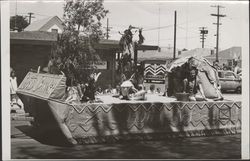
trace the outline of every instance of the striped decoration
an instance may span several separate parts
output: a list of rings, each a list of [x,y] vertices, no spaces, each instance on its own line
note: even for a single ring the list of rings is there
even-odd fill
[[[158,64],[152,64],[154,65],[150,64],[145,64],[144,76],[145,75],[151,75],[155,76],[160,75],[164,75],[166,71],[166,66],[165,68],[164,64],[156,65]]]

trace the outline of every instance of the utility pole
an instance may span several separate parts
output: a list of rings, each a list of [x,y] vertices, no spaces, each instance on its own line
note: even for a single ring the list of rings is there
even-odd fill
[[[212,23],[217,25],[217,30],[216,39],[217,37],[216,42],[216,62],[219,62],[218,56],[219,48],[219,25],[221,25],[220,21],[220,17],[224,17],[227,15],[224,15],[220,14],[220,8],[224,8],[225,7],[218,5],[214,5],[216,6],[210,6],[212,7],[216,7],[217,9],[217,14],[211,14],[211,16],[216,16],[217,18],[217,23]]]
[[[107,40],[110,36],[109,37],[109,32],[112,27],[109,27],[109,18],[107,18],[107,27],[103,27],[106,28],[106,38]]]
[[[206,27],[200,27],[200,32],[201,36],[200,34],[201,38],[200,37],[202,44],[202,48],[204,48],[204,41],[206,38],[205,37],[207,33],[208,35],[208,30],[204,30],[207,28]]]
[[[173,55],[173,59],[177,58],[176,57],[176,21],[177,17],[177,13],[175,10],[174,19],[174,46]]]
[[[29,12],[28,14],[29,16],[29,24],[31,24],[31,19],[36,17],[32,16],[34,13]]]
[[[18,30],[17,25],[17,0],[16,0],[15,13],[15,24],[14,31]]]
[[[160,8],[160,4],[159,6],[159,11],[158,15],[159,13],[158,18],[158,46],[160,50],[160,15],[161,11]],[[159,50],[158,49],[158,51],[159,51]]]

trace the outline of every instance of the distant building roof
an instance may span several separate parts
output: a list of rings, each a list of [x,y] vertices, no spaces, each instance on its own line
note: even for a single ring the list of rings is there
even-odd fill
[[[138,52],[138,59],[139,61],[150,60],[164,60],[173,59],[173,50],[171,49],[167,50],[161,50],[160,52],[156,51],[147,51],[143,52],[143,51]],[[179,58],[187,56],[193,56],[198,55],[196,56],[201,56],[205,57],[211,55],[211,49],[203,48],[196,48],[196,49],[181,51],[180,55],[177,48],[176,52],[176,58]]]
[[[58,37],[58,34],[53,32],[37,31],[25,31],[23,32],[11,32],[10,35],[10,43],[13,44],[36,44],[40,45],[47,44],[51,44],[52,42],[56,42]],[[98,44],[97,43],[94,47],[97,49],[110,49],[118,51],[120,50],[119,41],[117,40],[111,40],[101,39]],[[140,45],[139,47],[138,45],[138,50],[157,50],[158,48],[158,46],[146,45]]]
[[[23,30],[26,31],[46,31],[50,29],[53,25],[57,25],[62,31],[63,29],[63,25],[62,25],[63,23],[61,19],[57,16],[52,16],[54,17],[49,17],[44,19],[38,20],[33,22]]]
[[[173,58],[172,54],[173,56],[173,52],[169,51],[163,51],[159,52],[156,50],[152,51],[138,51],[138,61],[153,60],[159,60],[166,61],[167,59],[171,59]]]
[[[240,47],[233,47],[226,49],[219,52],[218,55],[219,59],[241,59],[242,57],[241,52],[242,48]],[[216,56],[216,54],[215,54],[208,56],[208,58],[215,58]]]
[[[180,55],[177,56],[177,58],[188,56],[200,56],[204,57],[212,55],[211,54],[211,50],[213,49],[203,48],[198,48],[190,50],[182,51]]]
[[[109,49],[111,48],[115,50],[120,50],[119,40],[115,40],[101,39],[96,47],[97,48],[104,49],[109,48]],[[158,48],[158,46],[151,45],[147,45],[143,44],[142,45],[138,45],[138,48],[136,48],[140,51],[143,50],[147,51],[145,50],[157,50]]]

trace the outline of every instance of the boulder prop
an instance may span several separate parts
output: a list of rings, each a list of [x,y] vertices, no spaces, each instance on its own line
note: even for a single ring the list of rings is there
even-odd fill
[[[201,83],[204,93],[205,97],[208,99],[223,99],[222,95],[220,91],[220,84],[217,70],[209,63],[209,61],[202,57],[196,56],[189,56],[187,57],[183,57],[178,59],[167,65],[167,71],[169,76],[168,81],[169,82],[168,87],[168,96],[173,96],[177,93],[184,92],[182,86],[183,86],[182,81],[188,77],[187,72],[188,74],[188,70],[194,67],[198,70],[197,77]]]

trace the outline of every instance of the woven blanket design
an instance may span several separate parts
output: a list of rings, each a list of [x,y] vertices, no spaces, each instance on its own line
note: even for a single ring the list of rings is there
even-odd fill
[[[88,104],[74,105],[70,106],[68,113],[64,121],[72,134],[72,137],[80,143],[86,143],[109,142],[110,138],[113,140],[119,140],[144,139],[163,138],[175,135],[183,137],[192,136],[199,136],[221,134],[233,134],[241,132],[241,102],[223,101],[219,102],[180,102],[158,103],[159,102],[151,103],[133,103],[111,104]]]

